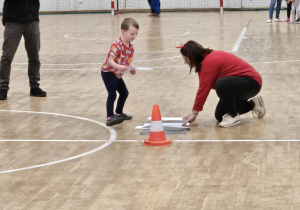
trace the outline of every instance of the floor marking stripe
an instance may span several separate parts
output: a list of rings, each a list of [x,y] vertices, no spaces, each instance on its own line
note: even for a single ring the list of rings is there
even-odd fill
[[[103,149],[113,143],[116,138],[117,135],[115,130],[113,128],[109,127],[102,123],[91,119],[70,115],[53,113],[45,112],[26,111],[12,110],[0,110],[0,112],[10,112],[23,113],[40,114],[51,115],[60,116],[78,119],[88,121],[99,125],[104,127],[105,128],[109,131],[111,136],[110,136],[109,140],[108,140],[102,145],[101,146],[87,152],[71,157],[60,160],[47,163],[21,168],[3,171],[0,171],[0,174],[14,172],[19,171],[36,168],[40,167],[47,166],[55,164],[64,162],[78,158],[88,155]]]
[[[294,140],[174,140],[172,141],[181,142],[187,142],[191,143],[195,142],[193,143],[202,142],[300,142],[300,139],[296,139]]]
[[[145,37],[138,37],[135,39],[150,39],[165,38],[180,36],[186,35],[190,33],[190,31],[188,31],[182,34],[169,35],[165,36],[161,36]],[[78,37],[74,37],[70,36],[71,34],[70,32],[69,34],[65,34],[64,37],[70,39],[74,39],[89,40],[115,40],[112,38],[88,38]]]
[[[102,65],[102,63],[83,63],[61,64],[49,64],[43,63],[43,66],[68,66],[85,65],[98,65],[98,66]],[[250,64],[260,64],[277,63],[294,62],[299,62],[300,60],[286,60],[282,61],[269,61],[253,62],[248,63]],[[134,62],[150,61],[154,60],[171,59],[180,57],[182,56],[171,56],[173,57],[168,57],[156,59],[142,60],[138,60]],[[183,65],[181,66],[165,66],[151,67],[153,68],[170,67],[188,67],[187,65]],[[28,65],[28,63],[13,63],[13,65]],[[27,69],[23,69],[26,70],[27,72]],[[97,68],[99,69],[101,67]],[[87,68],[82,68],[85,69]],[[93,67],[92,69],[94,69]]]
[[[290,140],[173,140],[171,141],[178,142],[188,143],[211,142],[211,143],[218,142],[300,142],[300,139],[294,139]],[[110,140],[0,140],[0,142],[81,142],[79,143],[86,142],[97,143],[102,142],[106,142]],[[129,142],[135,142],[137,143],[145,141],[143,140],[114,140],[114,142],[122,143]]]
[[[247,30],[247,27],[244,27],[235,45],[232,50],[232,52],[237,52],[242,41],[242,39],[243,39],[245,34]]]
[[[268,61],[256,62],[248,63],[251,64],[263,64],[274,63],[278,63],[293,62],[299,62],[300,60],[286,60],[284,61]]]

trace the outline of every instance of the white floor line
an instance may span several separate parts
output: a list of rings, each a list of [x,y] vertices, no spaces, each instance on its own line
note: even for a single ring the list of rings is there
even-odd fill
[[[252,65],[253,64],[263,64],[278,63],[293,62],[299,62],[300,60],[286,60],[282,61],[268,61],[256,62],[248,63]]]
[[[96,71],[94,70],[100,71],[101,69],[101,67],[97,68],[88,68],[76,69],[72,68],[68,69],[61,69],[57,68],[53,69],[47,69],[41,68],[41,71]],[[26,69],[12,69],[15,71],[29,71]]]
[[[70,32],[69,34],[65,34],[64,37],[69,39],[73,39],[88,40],[116,40],[116,38],[92,38],[76,37],[72,37]],[[179,36],[183,36],[186,35],[190,33],[190,31],[188,31],[182,34],[177,34],[164,36],[160,36],[146,37],[138,37],[135,39],[149,39],[166,38]]]
[[[0,142],[81,142],[79,143],[86,142],[97,143],[102,142],[100,143],[105,142],[110,141],[108,140],[46,140],[48,139],[44,140],[26,140],[28,139],[21,140],[23,139],[18,140],[14,139],[15,140],[0,140]],[[114,140],[114,142],[136,142],[140,140],[138,140]]]
[[[300,139],[298,139],[293,140],[174,140],[172,141],[181,142],[187,142],[191,143],[204,142],[212,142],[210,143],[217,142],[300,142]]]
[[[232,52],[237,52],[242,41],[242,39],[243,39],[245,34],[247,30],[247,27],[244,27],[235,45],[232,50]]]
[[[28,111],[10,110],[0,110],[0,112],[9,112],[22,113],[37,114],[52,115],[66,117],[78,119],[88,121],[99,125],[104,127],[105,128],[109,131],[111,136],[110,137],[104,144],[94,149],[84,153],[74,156],[60,160],[46,163],[27,167],[15,169],[8,170],[4,171],[0,171],[0,174],[14,172],[19,171],[36,168],[40,167],[47,166],[64,162],[78,158],[88,155],[103,149],[111,144],[115,140],[117,135],[115,130],[113,128],[109,127],[108,127],[103,123],[91,119],[75,116],[62,114],[43,112]]]
[[[227,142],[300,142],[300,139],[292,139],[290,140],[171,140],[174,142],[191,143],[208,142],[206,143]],[[81,142],[79,143],[86,142],[97,143],[102,142],[106,142],[110,140],[0,140],[0,142]],[[123,143],[130,142],[134,142],[139,143],[145,141],[143,140],[114,140],[114,142]]]
[[[71,52],[67,53],[69,52],[64,53],[58,52],[52,53],[54,52],[48,53],[40,53],[40,55],[74,55],[91,54],[103,54],[107,55],[109,53],[105,51],[99,52],[101,51],[97,52],[96,51],[94,52],[82,52],[78,53],[74,52],[73,53]],[[135,52],[135,54],[149,54],[166,53],[179,53],[178,49],[177,51],[172,50],[174,51],[152,51],[142,52],[144,51]],[[27,55],[26,53],[20,53],[18,55],[28,56]],[[0,40],[1,42],[1,38]]]
[[[103,64],[101,63],[75,63],[69,64],[71,63],[59,64],[51,64],[43,63],[43,66],[68,66],[85,65],[95,65],[99,66]],[[299,62],[300,60],[285,60],[281,61],[270,61],[252,62],[248,64],[261,64],[278,63],[295,62]],[[173,57],[168,57],[156,59],[142,60],[138,60],[134,62],[150,61],[154,60],[171,59],[180,57],[182,56],[171,56]],[[151,67],[154,68],[159,68],[166,67],[170,68],[179,67],[188,67],[187,65],[184,65],[180,66],[163,66]],[[15,65],[28,65],[28,63],[12,63]],[[26,71],[28,70],[24,69],[22,70],[26,70]],[[83,67],[82,69],[84,69]],[[92,69],[94,69],[93,67]],[[20,68],[19,70],[21,70]]]

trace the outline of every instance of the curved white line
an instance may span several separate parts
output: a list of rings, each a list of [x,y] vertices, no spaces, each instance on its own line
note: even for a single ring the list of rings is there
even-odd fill
[[[139,37],[135,39],[150,39],[165,38],[180,36],[186,35],[190,33],[190,31],[188,31],[182,34],[173,35],[163,36],[147,37]],[[72,34],[70,33],[63,36],[66,38],[73,39],[89,40],[115,40],[111,38],[85,38],[75,37],[69,36]]]
[[[8,112],[27,113],[40,114],[51,115],[60,116],[78,119],[88,121],[99,125],[104,127],[105,128],[109,131],[111,135],[109,140],[101,146],[89,151],[75,156],[60,160],[38,165],[32,166],[16,169],[8,170],[4,171],[0,171],[0,174],[30,169],[46,166],[55,164],[68,161],[71,160],[88,155],[98,151],[110,145],[116,138],[116,133],[114,129],[110,127],[108,127],[104,124],[100,122],[90,119],[81,117],[63,114],[52,113],[44,112],[27,111],[9,110],[0,110],[0,112]]]

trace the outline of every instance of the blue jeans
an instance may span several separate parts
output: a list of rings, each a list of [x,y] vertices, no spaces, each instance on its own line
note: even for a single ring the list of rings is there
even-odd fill
[[[281,6],[282,0],[271,0],[271,2],[269,8],[269,18],[272,19],[273,17],[274,9],[276,3],[276,17],[274,18],[278,19],[279,18]]]

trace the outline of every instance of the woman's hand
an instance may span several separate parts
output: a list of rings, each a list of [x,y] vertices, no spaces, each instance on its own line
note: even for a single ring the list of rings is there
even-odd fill
[[[194,122],[197,116],[197,114],[196,113],[192,113],[182,119],[187,120],[181,125],[185,126],[187,123],[191,123]]]
[[[131,75],[135,75],[136,74],[136,70],[132,70],[130,71]]]

